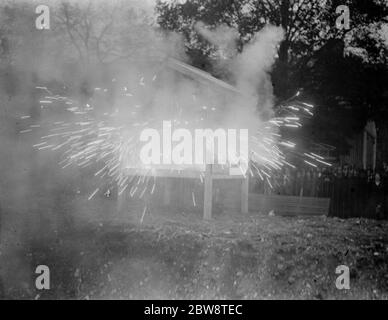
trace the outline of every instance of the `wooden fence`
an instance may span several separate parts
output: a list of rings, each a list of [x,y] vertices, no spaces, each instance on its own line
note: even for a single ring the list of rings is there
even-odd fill
[[[386,176],[382,176],[378,183],[373,176],[341,176],[329,175],[331,176],[312,177],[297,177],[284,181],[275,182],[273,188],[269,188],[257,179],[251,182],[251,192],[256,193],[259,199],[268,198],[267,202],[272,203],[276,201],[282,202],[292,198],[321,199],[330,199],[329,208],[329,215],[344,218],[364,217],[369,218],[387,218],[388,214],[388,180]],[[258,200],[254,203],[258,205],[266,205],[265,200]],[[292,203],[297,203],[298,200],[288,200]],[[304,204],[306,200],[301,200]],[[319,199],[315,201],[319,204]]]
[[[330,198],[301,197],[295,196],[269,195],[251,193],[249,196],[249,208],[251,212],[260,212],[266,214],[270,213],[272,211],[277,215],[291,216],[322,215],[328,215],[330,203]]]

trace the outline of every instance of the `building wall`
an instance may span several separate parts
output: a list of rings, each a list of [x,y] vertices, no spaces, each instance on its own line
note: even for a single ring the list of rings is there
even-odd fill
[[[377,147],[379,145],[376,139],[376,131],[375,122],[369,121],[362,132],[356,134],[351,142],[351,149],[348,155],[342,155],[339,159],[340,165],[348,164],[354,166],[355,168],[374,169],[376,165]]]

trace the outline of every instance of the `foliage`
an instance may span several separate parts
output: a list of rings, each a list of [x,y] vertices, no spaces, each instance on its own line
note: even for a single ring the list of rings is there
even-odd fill
[[[367,119],[379,117],[386,102],[387,91],[384,87],[387,77],[388,2],[384,0],[365,1],[361,0],[241,0],[214,1],[204,0],[193,0],[168,2],[159,0],[157,4],[158,22],[163,29],[184,33],[188,55],[192,57],[193,63],[205,68],[219,76],[226,76],[217,70],[217,60],[220,60],[220,48],[210,43],[195,30],[196,22],[201,21],[211,30],[216,30],[217,26],[224,25],[237,30],[238,34],[236,47],[239,52],[253,36],[267,24],[281,26],[285,31],[285,37],[279,48],[278,57],[272,72],[272,80],[276,97],[281,100],[293,95],[300,88],[304,89],[303,97],[317,103],[316,116],[303,132],[313,140],[329,143],[337,147],[341,154],[349,149],[349,138],[361,130]],[[337,17],[336,8],[340,5],[348,5],[350,12],[350,29],[337,29],[336,24]]]

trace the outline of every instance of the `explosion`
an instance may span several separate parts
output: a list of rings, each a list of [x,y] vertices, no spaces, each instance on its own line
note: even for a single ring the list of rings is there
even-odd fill
[[[151,73],[152,68],[140,76],[131,76],[137,80],[129,83],[112,79],[116,89],[114,93],[117,103],[107,106],[108,96],[113,94],[108,88],[94,87],[92,96],[85,101],[77,101],[65,96],[57,95],[44,86],[35,88],[44,92],[44,97],[40,102],[42,108],[58,108],[58,105],[64,106],[66,120],[58,119],[47,124],[48,134],[41,137],[39,142],[33,145],[38,150],[62,151],[61,167],[77,166],[82,169],[89,167],[94,169],[94,176],[101,178],[101,186],[92,191],[87,199],[91,200],[99,191],[109,195],[111,188],[117,187],[119,195],[129,191],[130,197],[143,197],[145,193],[154,194],[157,179],[161,170],[183,175],[189,172],[203,181],[205,167],[196,165],[145,165],[140,160],[139,155],[142,145],[139,138],[142,130],[160,125],[163,120],[170,120],[173,126],[178,126],[192,130],[196,128],[249,128],[249,157],[238,162],[248,164],[247,170],[240,168],[243,175],[257,176],[272,187],[271,181],[273,174],[285,166],[295,168],[289,155],[301,157],[306,164],[315,167],[319,165],[331,165],[322,157],[313,153],[298,151],[296,143],[282,138],[281,131],[285,129],[299,129],[302,125],[301,119],[313,116],[313,105],[298,100],[299,92],[275,109],[273,107],[273,96],[268,73],[275,59],[276,48],[283,35],[282,29],[269,26],[259,34],[236,59],[233,67],[236,80],[236,87],[212,76],[205,72],[178,60],[167,58],[155,73]],[[40,124],[34,124],[20,133],[26,133],[42,127]],[[220,165],[222,170],[226,170],[235,164],[228,163]],[[193,194],[193,204],[197,203]]]

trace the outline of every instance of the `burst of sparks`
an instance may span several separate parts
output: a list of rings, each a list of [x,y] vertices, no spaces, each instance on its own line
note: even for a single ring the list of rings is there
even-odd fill
[[[131,101],[136,95],[137,90],[127,85],[122,87],[119,96],[128,100],[126,115],[125,122],[122,118],[122,113],[117,109],[99,114],[97,108],[89,101],[83,105],[71,98],[53,94],[47,87],[35,87],[45,92],[44,100],[40,100],[41,104],[56,106],[60,104],[64,105],[68,113],[72,115],[68,121],[55,121],[48,124],[49,132],[40,138],[40,142],[32,146],[38,150],[63,150],[62,160],[58,163],[64,168],[75,165],[81,168],[93,167],[95,177],[99,177],[104,185],[108,184],[117,186],[119,195],[128,192],[131,198],[137,195],[141,199],[146,194],[154,194],[156,186],[156,168],[145,167],[136,156],[141,146],[137,138],[140,131],[152,124],[154,120],[141,121],[137,116],[137,112],[144,107],[137,101]],[[273,173],[280,170],[285,166],[292,168],[297,167],[286,158],[288,154],[297,154],[295,142],[283,140],[279,132],[280,128],[296,129],[302,127],[301,116],[311,116],[314,106],[308,103],[291,101],[281,106],[276,116],[268,121],[249,138],[249,175],[258,177],[272,188],[271,180]],[[320,165],[331,166],[322,156],[309,152],[299,152],[299,155],[307,165],[315,168]],[[215,111],[217,107],[204,105],[199,102],[198,109],[200,115],[194,122],[203,122],[207,114]],[[182,115],[182,108],[177,102],[176,107],[177,116],[173,123],[189,125],[190,121],[185,120]],[[35,124],[19,132],[23,134],[42,127],[40,124]],[[138,86],[147,86],[147,81],[143,75],[138,82]],[[94,91],[104,95],[109,90],[96,87]],[[100,190],[101,185],[89,195],[88,200],[92,199]],[[199,180],[203,183],[203,171],[197,171]],[[195,195],[192,191],[192,203],[196,206]],[[178,166],[169,170],[186,170]],[[192,94],[192,101],[197,102],[198,98]],[[142,223],[147,208],[145,207],[141,219]],[[21,116],[24,121],[31,116]],[[158,78],[154,74],[151,83]],[[295,97],[300,96],[298,91]]]

